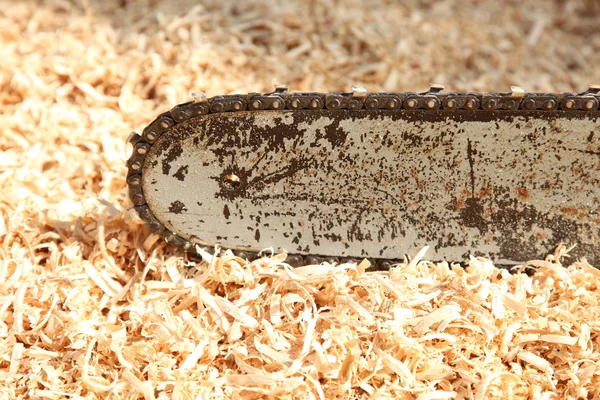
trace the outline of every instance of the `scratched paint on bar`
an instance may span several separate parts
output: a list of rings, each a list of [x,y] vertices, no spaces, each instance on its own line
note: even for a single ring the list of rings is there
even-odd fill
[[[272,247],[294,253],[362,257],[395,258],[418,251],[423,245],[431,245],[431,258],[461,260],[472,248],[501,262],[516,262],[543,256],[561,242],[578,242],[577,252],[600,260],[599,241],[600,157],[580,157],[598,146],[597,122],[573,113],[567,115],[517,111],[509,116],[501,112],[463,111],[451,114],[416,111],[324,111],[258,112],[199,117],[181,124],[164,134],[150,149],[144,165],[143,189],[149,207],[166,228],[189,240],[255,250]]]

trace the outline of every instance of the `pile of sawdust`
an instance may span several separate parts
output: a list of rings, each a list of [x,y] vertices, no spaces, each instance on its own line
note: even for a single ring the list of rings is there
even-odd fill
[[[540,398],[595,398],[600,396],[600,273],[584,260],[572,260],[569,269],[559,265],[565,249],[543,261],[530,262],[534,274],[510,274],[481,259],[471,259],[467,268],[423,261],[423,253],[387,272],[364,273],[367,264],[307,266],[291,270],[282,255],[249,263],[230,254],[196,264],[147,233],[125,197],[125,139],[129,131],[143,128],[156,114],[188,99],[190,91],[206,90],[210,94],[271,90],[273,82],[288,83],[295,90],[347,90],[351,83],[363,84],[370,90],[424,90],[430,81],[445,83],[452,90],[506,90],[512,82],[537,91],[579,91],[600,78],[600,3],[594,0],[558,1],[489,1],[461,0],[392,2],[348,0],[335,2],[197,1],[57,1],[3,1],[0,10],[0,398],[193,398],[197,397],[252,398],[289,395],[295,398],[487,398],[501,396]]]

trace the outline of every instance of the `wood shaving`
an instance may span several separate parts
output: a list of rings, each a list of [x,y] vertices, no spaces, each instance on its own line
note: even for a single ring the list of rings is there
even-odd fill
[[[274,83],[288,83],[293,90],[342,91],[357,83],[371,90],[424,90],[434,81],[458,91],[501,91],[516,83],[531,91],[583,91],[589,83],[600,83],[600,4],[595,0],[576,0],[567,2],[458,0],[391,2],[349,0],[314,2],[208,1],[112,0],[73,2],[4,1],[0,6],[0,329],[0,398],[125,398],[132,399],[225,398],[381,399],[600,398],[600,272],[584,259],[569,259],[569,248],[561,246],[545,259],[525,263],[515,275],[495,267],[490,260],[471,257],[466,268],[456,264],[428,262],[427,247],[385,272],[365,272],[370,263],[289,267],[285,253],[248,262],[228,252],[204,252],[205,260],[197,263],[148,232],[126,198],[127,132],[141,129],[159,113],[189,99],[190,93],[205,90],[210,95],[271,90]]]

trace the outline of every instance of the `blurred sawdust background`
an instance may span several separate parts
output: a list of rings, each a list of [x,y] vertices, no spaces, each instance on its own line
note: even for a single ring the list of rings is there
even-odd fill
[[[259,397],[289,393],[296,397],[439,398],[500,395],[531,396],[598,396],[598,355],[592,350],[598,336],[597,274],[584,261],[562,271],[542,262],[535,277],[505,277],[480,259],[468,271],[416,262],[390,275],[364,275],[358,266],[307,268],[294,274],[267,260],[244,266],[244,261],[227,255],[198,266],[146,233],[126,198],[126,136],[133,129],[140,130],[159,113],[189,99],[189,93],[203,89],[210,95],[271,90],[274,83],[287,83],[292,90],[341,91],[356,83],[373,90],[425,90],[432,81],[457,91],[505,91],[513,83],[532,91],[584,91],[589,83],[600,82],[600,3],[595,0],[512,1],[445,0],[441,1],[190,1],[128,0],[37,1],[0,1],[0,397],[191,398],[200,393],[215,397]],[[468,303],[485,309],[484,337],[458,327],[441,334],[438,318],[409,329],[415,321],[442,309],[475,324]],[[518,342],[513,336],[525,327],[562,338]],[[446,293],[438,288],[457,284],[470,294]],[[417,342],[431,328],[437,329],[435,342]],[[576,289],[589,303],[570,303]],[[489,285],[500,295],[492,308]],[[412,303],[398,303],[402,296],[416,296]]]

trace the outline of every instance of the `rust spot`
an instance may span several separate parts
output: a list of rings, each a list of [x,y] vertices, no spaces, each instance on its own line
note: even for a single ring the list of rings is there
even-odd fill
[[[484,216],[484,206],[480,203],[479,199],[474,198],[470,198],[466,200],[465,206],[460,212],[460,216],[462,221],[465,226],[476,228],[482,233],[487,232],[487,222]]]
[[[480,198],[484,198],[488,197],[492,194],[493,188],[491,185],[488,185],[488,186],[484,188],[479,192],[478,197]]]
[[[522,201],[527,201],[529,198],[530,197],[529,192],[526,188],[521,187],[517,187],[515,188],[516,194],[518,199]]]
[[[180,181],[184,181],[185,179],[185,177],[188,172],[188,166],[186,165],[182,166],[178,169],[178,170],[173,176],[179,180]]]
[[[223,216],[224,214],[225,219],[229,219],[230,215],[230,211],[228,206],[226,203],[224,206],[223,212]]]
[[[580,218],[585,217],[586,211],[576,207],[561,207],[561,212],[565,215],[573,217]]]
[[[187,211],[187,208],[186,208],[184,203],[178,200],[176,200],[170,204],[169,211],[170,212],[176,214],[180,214],[183,212]]]
[[[171,162],[175,161],[183,152],[183,150],[180,143],[177,143],[170,148],[165,157],[162,161],[162,171],[164,175],[168,175],[170,171],[171,167]]]
[[[547,234],[543,232],[537,232],[535,235],[537,240],[539,241],[548,239],[550,236]]]

